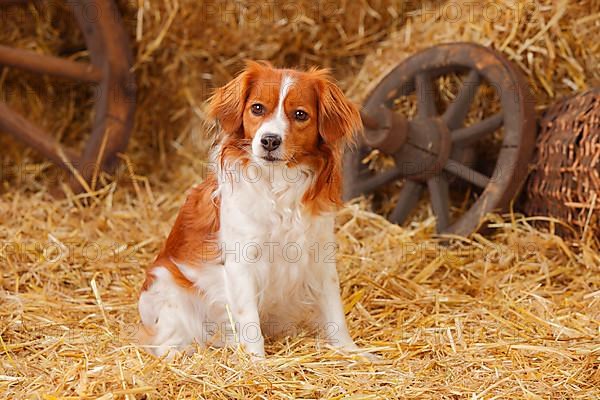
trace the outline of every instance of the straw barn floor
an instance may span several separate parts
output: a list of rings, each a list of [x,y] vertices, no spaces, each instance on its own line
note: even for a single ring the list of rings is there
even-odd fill
[[[380,364],[344,357],[317,345],[311,337],[290,338],[267,344],[268,360],[255,366],[243,357],[237,361],[225,350],[210,350],[168,363],[146,354],[130,342],[137,320],[136,297],[143,278],[142,268],[153,259],[183,198],[181,181],[175,191],[170,185],[147,192],[141,180],[139,190],[120,188],[95,196],[92,204],[83,208],[75,198],[57,201],[42,190],[34,194],[20,189],[3,194],[0,204],[3,242],[16,244],[3,250],[0,317],[2,322],[0,383],[4,398],[151,398],[155,399],[188,398],[339,398],[353,395],[357,398],[517,398],[596,399],[600,395],[599,342],[600,298],[599,252],[581,243],[571,247],[558,237],[534,231],[524,219],[497,221],[496,233],[490,240],[477,236],[446,249],[432,240],[433,218],[406,228],[397,227],[353,204],[339,213],[338,237],[340,244],[339,267],[350,330],[360,345],[374,350],[383,358]]]
[[[197,2],[154,1],[120,2],[136,55],[139,103],[132,143],[115,176],[102,176],[98,190],[76,196],[71,193],[54,167],[2,136],[0,203],[0,398],[13,399],[99,398],[103,399],[266,398],[600,399],[600,242],[589,230],[568,241],[552,233],[556,221],[543,231],[521,214],[490,215],[491,232],[443,245],[433,234],[435,222],[426,203],[406,227],[395,226],[370,211],[366,198],[349,203],[337,216],[338,266],[349,327],[358,344],[381,355],[379,363],[341,355],[319,343],[308,333],[267,343],[268,360],[256,365],[234,351],[209,349],[168,362],[149,355],[136,346],[133,339],[138,321],[136,303],[144,272],[164,241],[188,188],[204,177],[209,136],[204,124],[205,83],[222,84],[236,72],[243,57],[270,59],[279,65],[323,64],[332,67],[345,88],[358,101],[381,72],[411,53],[435,43],[454,40],[472,40],[498,48],[522,68],[534,90],[540,111],[556,98],[600,84],[600,42],[600,6],[596,0],[567,3],[496,1],[499,13],[495,18],[450,18],[446,2],[415,4],[396,1],[334,2],[335,7],[309,14],[310,2],[298,1],[294,20],[281,21],[278,7],[271,18],[231,17],[198,23]],[[90,123],[80,90],[45,78],[4,70],[0,75],[0,97],[67,140],[80,140]],[[53,22],[57,8],[34,13],[35,19],[12,25],[6,20],[0,32],[1,41],[53,54],[78,41],[71,24]],[[46,113],[48,95],[52,95],[54,112]]]

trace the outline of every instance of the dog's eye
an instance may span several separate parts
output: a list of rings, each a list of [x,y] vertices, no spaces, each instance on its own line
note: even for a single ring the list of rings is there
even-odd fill
[[[308,119],[308,115],[305,111],[301,110],[296,110],[294,114],[295,119],[299,121],[304,121]]]
[[[265,109],[263,105],[259,103],[256,103],[251,106],[251,111],[253,115],[260,116],[264,115],[265,111]]]

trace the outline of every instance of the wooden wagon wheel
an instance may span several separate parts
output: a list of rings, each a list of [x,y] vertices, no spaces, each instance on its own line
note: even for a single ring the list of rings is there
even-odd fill
[[[345,199],[372,192],[391,181],[404,179],[397,205],[388,217],[393,222],[402,223],[415,207],[423,192],[428,190],[439,233],[448,233],[466,236],[478,228],[485,214],[504,209],[517,194],[526,177],[528,164],[532,155],[536,131],[534,106],[524,79],[517,69],[499,53],[479,45],[467,43],[457,43],[436,46],[412,56],[393,69],[367,97],[362,113],[365,130],[364,139],[356,150],[345,155],[344,182]],[[474,153],[476,143],[504,126],[504,135],[492,174],[488,176],[463,162],[465,155]],[[464,122],[476,92],[483,80],[494,88],[500,101],[501,112],[465,127]],[[459,217],[453,221],[450,214],[451,201],[449,189],[454,177],[482,190],[476,201]],[[437,112],[436,93],[432,80],[450,73],[465,73],[466,77],[458,94],[441,115]],[[395,167],[383,172],[372,172],[362,161],[374,148],[394,157]],[[395,100],[415,92],[417,104],[417,115],[411,121],[391,109]]]
[[[94,118],[91,135],[81,154],[61,144],[41,128],[9,108],[6,103],[0,101],[0,131],[10,134],[16,139],[34,148],[59,166],[71,172],[74,167],[86,182],[90,183],[97,175],[100,169],[111,170],[116,165],[117,153],[126,149],[132,127],[135,104],[135,82],[131,71],[132,57],[126,33],[122,25],[120,14],[112,0],[78,0],[67,2],[83,34],[91,62],[80,62],[0,45],[0,65],[18,68],[37,73],[98,84],[98,94],[94,108]],[[0,6],[18,3],[27,3],[27,0],[0,0]],[[78,181],[73,181],[73,187],[77,190],[83,189]]]

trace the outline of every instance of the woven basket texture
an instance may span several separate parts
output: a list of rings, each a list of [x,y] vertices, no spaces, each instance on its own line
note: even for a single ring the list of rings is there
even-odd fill
[[[524,210],[528,215],[540,215],[558,218],[566,222],[577,230],[592,230],[599,235],[600,193],[600,87],[560,101],[548,109],[542,118],[533,168],[527,183]]]

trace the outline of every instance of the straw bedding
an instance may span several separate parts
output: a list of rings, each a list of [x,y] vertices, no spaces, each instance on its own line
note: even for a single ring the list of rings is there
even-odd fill
[[[416,50],[443,41],[470,40],[499,48],[525,71],[541,110],[558,96],[600,84],[600,42],[600,4],[593,0],[570,3],[504,1],[489,3],[499,14],[482,18],[483,9],[467,15],[465,3],[403,3],[395,1],[334,2],[316,11],[312,2],[274,3],[257,18],[248,9],[258,3],[206,2],[213,5],[234,4],[239,8],[214,15],[193,1],[120,3],[135,49],[139,94],[139,107],[131,146],[116,176],[102,178],[107,185],[96,192],[75,196],[63,185],[58,172],[31,152],[2,137],[2,187],[0,191],[0,391],[6,399],[100,398],[104,399],[239,398],[519,398],[594,399],[600,397],[600,242],[590,234],[569,242],[550,232],[536,230],[529,219],[516,214],[490,217],[492,230],[486,237],[477,234],[443,247],[433,235],[435,221],[426,205],[406,227],[399,227],[368,211],[367,201],[359,198],[340,211],[337,230],[339,270],[350,330],[359,344],[380,354],[381,361],[374,364],[360,358],[343,356],[316,342],[308,333],[267,343],[268,360],[258,366],[232,351],[210,349],[169,362],[153,358],[136,347],[132,340],[137,322],[136,300],[145,265],[151,262],[164,239],[189,186],[202,179],[208,142],[203,102],[210,88],[228,80],[246,57],[269,59],[280,65],[320,64],[332,67],[346,90],[358,101],[380,73]],[[5,69],[0,76],[2,98],[66,140],[82,139],[90,117],[84,111],[91,98],[84,88]],[[70,20],[58,18],[59,7],[29,9],[34,16],[16,23],[3,19],[2,41],[43,52],[86,58],[77,48],[79,40]],[[448,4],[462,6],[461,18],[452,17]],[[285,21],[290,4],[297,5]],[[58,188],[65,196],[51,196]]]

